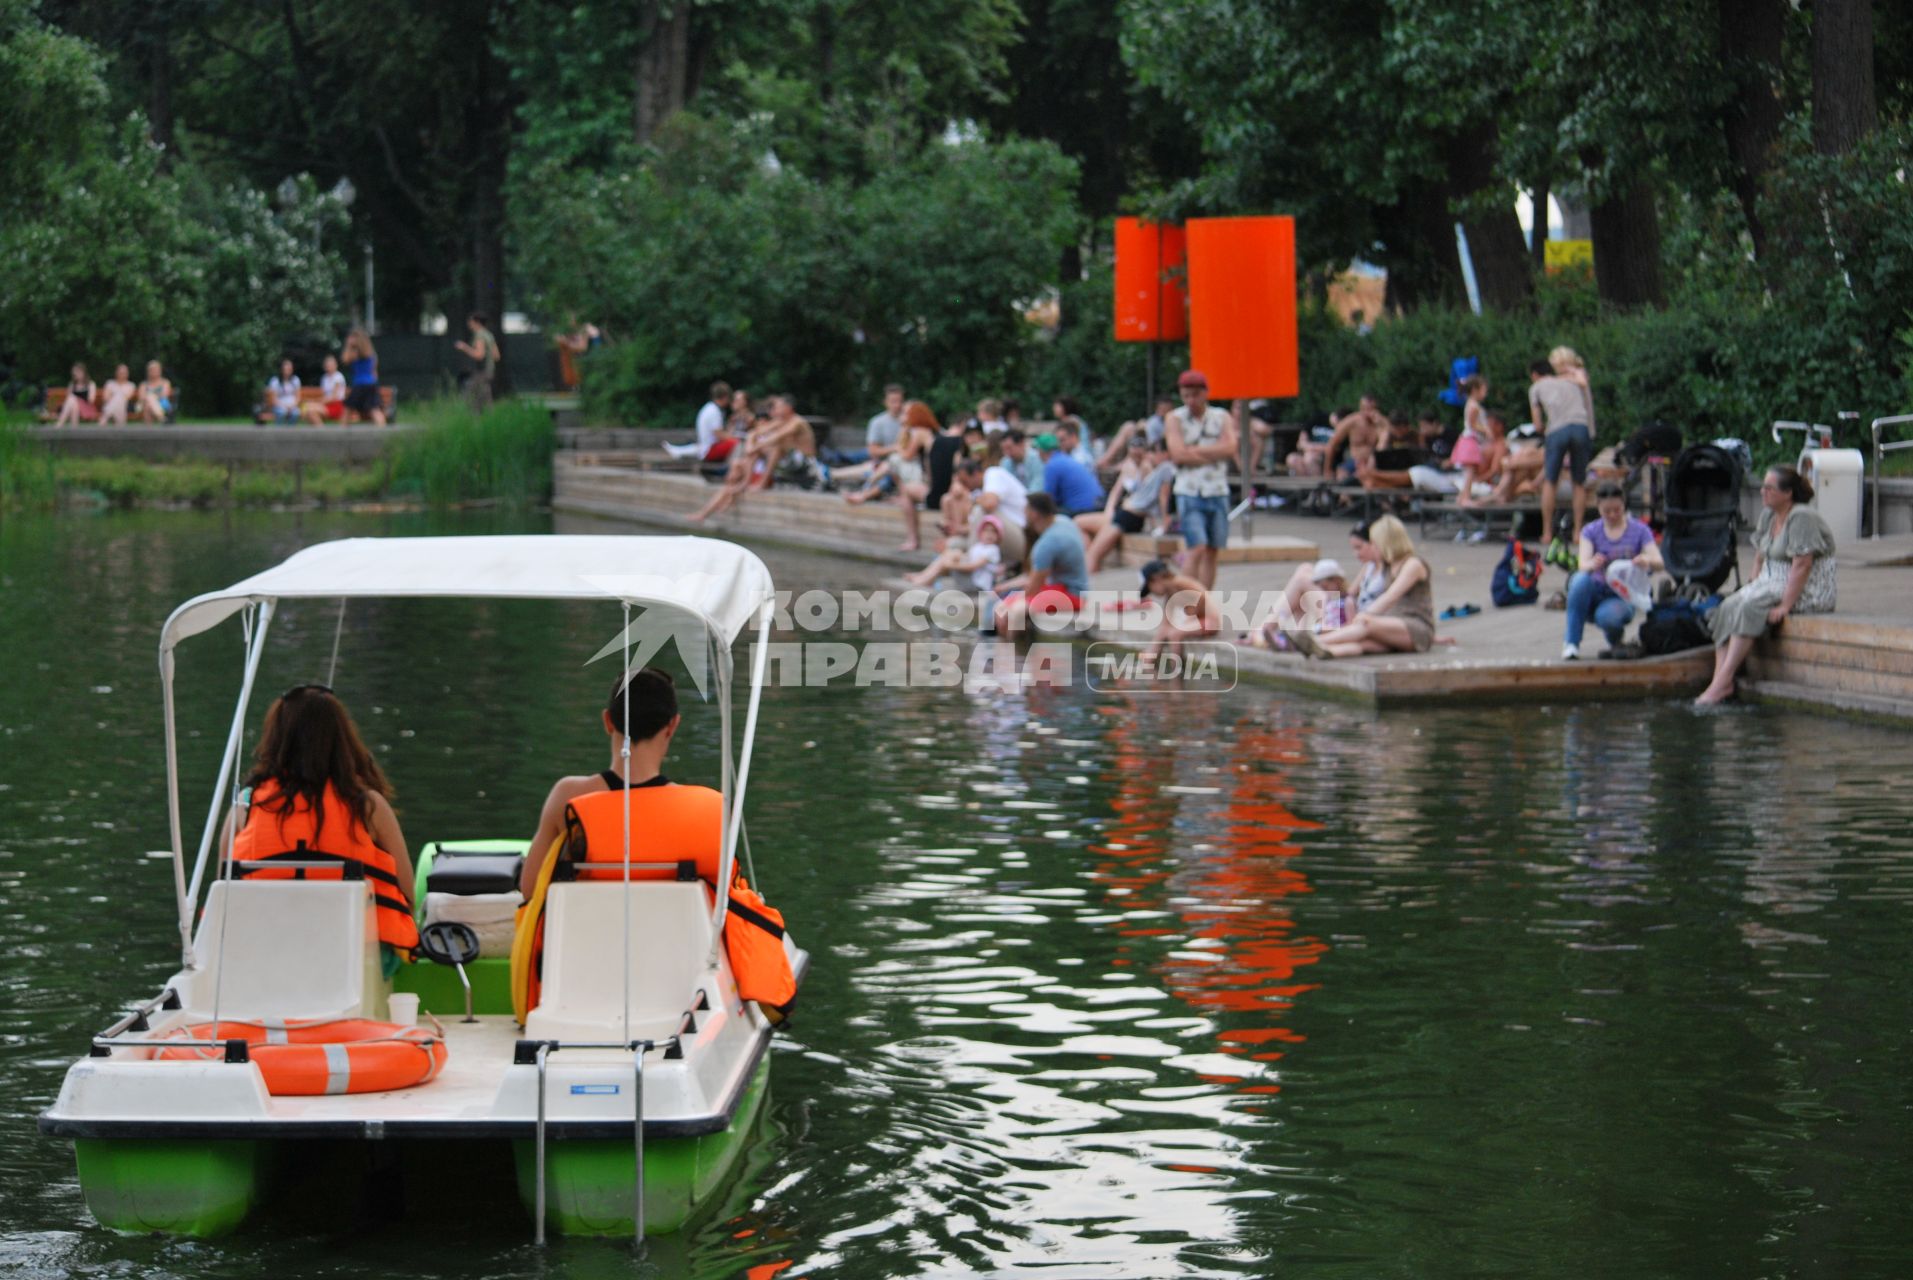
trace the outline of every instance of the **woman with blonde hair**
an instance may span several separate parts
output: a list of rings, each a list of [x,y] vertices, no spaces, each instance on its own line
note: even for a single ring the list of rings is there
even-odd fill
[[[1288,633],[1295,649],[1312,658],[1350,657],[1373,653],[1427,651],[1435,641],[1433,605],[1429,566],[1416,552],[1412,539],[1399,519],[1390,515],[1378,518],[1368,527],[1368,538],[1380,560],[1385,585],[1379,596],[1359,611],[1348,625],[1317,635],[1302,629]]]

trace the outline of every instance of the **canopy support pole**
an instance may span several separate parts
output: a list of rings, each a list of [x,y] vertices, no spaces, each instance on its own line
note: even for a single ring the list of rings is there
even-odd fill
[[[752,659],[752,670],[743,740],[739,755],[736,785],[724,826],[717,904],[713,926],[715,933],[720,939],[728,910],[729,889],[735,873],[736,850],[761,699],[763,677],[768,657],[769,633],[772,619],[770,609],[761,612]]]
[[[173,684],[175,665],[173,652],[169,648],[160,653],[166,773],[166,791],[169,827],[183,968],[193,968],[191,939],[192,899],[188,897],[184,855],[182,806],[180,794],[176,729],[176,711]]]
[[[222,803],[229,803],[228,784],[235,770],[252,693],[276,602],[268,598],[257,605],[257,622],[249,638],[242,683],[208,814],[207,823],[199,843],[187,896],[182,905],[182,930],[189,934],[192,908],[197,902],[212,844],[218,831]],[[169,732],[169,749],[173,741]]]

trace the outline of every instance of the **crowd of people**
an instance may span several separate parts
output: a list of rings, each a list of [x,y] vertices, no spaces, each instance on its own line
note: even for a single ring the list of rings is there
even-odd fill
[[[994,597],[994,627],[1009,635],[1029,627],[1031,613],[1070,614],[1082,608],[1089,582],[1126,534],[1179,535],[1184,547],[1175,563],[1153,560],[1143,572],[1142,595],[1166,604],[1158,648],[1216,635],[1221,623],[1213,593],[1220,554],[1230,539],[1231,466],[1239,455],[1239,415],[1211,403],[1206,376],[1190,369],[1149,417],[1123,424],[1099,445],[1069,396],[1052,402],[1055,420],[1025,427],[1015,402],[984,398],[968,417],[943,423],[929,405],[895,384],[885,387],[883,408],[866,423],[861,449],[823,451],[790,395],[772,395],[759,412],[746,392],[721,381],[711,384],[691,441],[665,447],[672,456],[724,469],[716,490],[688,519],[697,524],[736,506],[796,468],[815,467],[848,505],[889,504],[900,513],[904,552],[923,549],[922,523],[934,522],[932,555],[908,580],[926,588],[948,580]],[[1281,624],[1241,639],[1322,659],[1393,650],[1420,651],[1434,643],[1429,573],[1400,521],[1390,515],[1357,529],[1352,544],[1366,572],[1352,582],[1328,559],[1303,568],[1288,585]]]
[[[746,392],[718,381],[697,417],[695,440],[667,450],[725,468],[719,489],[690,519],[701,522],[790,473],[839,489],[846,504],[891,504],[903,523],[901,550],[931,552],[907,581],[925,588],[947,583],[992,596],[997,630],[1021,632],[1035,612],[1072,613],[1125,535],[1178,536],[1183,550],[1172,560],[1151,560],[1142,571],[1142,598],[1163,604],[1155,649],[1218,637],[1222,623],[1214,592],[1218,561],[1229,540],[1233,467],[1246,430],[1254,447],[1269,448],[1275,432],[1238,403],[1232,412],[1211,403],[1205,375],[1188,369],[1146,415],[1096,439],[1069,396],[1052,401],[1053,420],[1026,425],[1016,402],[988,397],[948,424],[901,385],[890,385],[857,450],[824,449],[789,395],[770,396],[759,411]],[[1626,490],[1594,458],[1594,401],[1585,362],[1564,346],[1528,368],[1529,420],[1513,431],[1487,404],[1489,384],[1480,374],[1459,380],[1461,423],[1451,430],[1434,414],[1386,416],[1367,395],[1316,438],[1305,434],[1286,460],[1291,474],[1340,478],[1368,489],[1406,489],[1452,496],[1459,506],[1504,505],[1532,494],[1551,533],[1559,484],[1570,484],[1569,534],[1555,537],[1544,558],[1572,575],[1550,605],[1564,610],[1563,660],[1577,660],[1590,623],[1607,639],[1602,657],[1633,657],[1640,648],[1625,641],[1664,565],[1654,529],[1628,511]],[[1355,572],[1328,557],[1297,567],[1282,589],[1279,607],[1237,642],[1323,660],[1392,652],[1417,653],[1454,640],[1437,634],[1432,572],[1399,517],[1387,513],[1355,527],[1349,539]],[[1788,467],[1767,475],[1754,581],[1711,615],[1719,666],[1703,703],[1729,696],[1754,638],[1789,612],[1832,608],[1832,537],[1816,513],[1801,508],[1812,488]],[[933,545],[924,549],[924,520],[932,522]]]
[[[1505,418],[1487,407],[1489,380],[1478,373],[1459,383],[1463,411],[1460,426],[1445,426],[1437,415],[1425,411],[1412,423],[1405,414],[1384,415],[1375,396],[1364,395],[1357,406],[1330,414],[1327,427],[1304,435],[1284,460],[1289,475],[1338,480],[1372,490],[1398,489],[1451,497],[1462,507],[1507,506],[1528,495],[1537,498],[1546,537],[1555,537],[1555,509],[1564,470],[1571,484],[1571,530],[1584,526],[1595,429],[1593,394],[1585,361],[1572,349],[1561,345],[1528,367],[1528,420],[1511,430]],[[1552,557],[1566,567],[1569,554],[1565,540]]]

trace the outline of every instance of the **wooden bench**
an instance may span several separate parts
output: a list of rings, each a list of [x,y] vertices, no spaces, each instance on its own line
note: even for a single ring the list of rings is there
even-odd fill
[[[1479,530],[1485,534],[1492,534],[1497,524],[1505,524],[1509,537],[1513,535],[1523,515],[1534,512],[1538,522],[1540,508],[1537,501],[1531,500],[1512,503],[1476,503],[1464,506],[1453,496],[1424,493],[1418,496],[1418,512],[1420,520],[1420,538],[1427,540],[1431,520],[1439,527],[1458,520],[1467,532],[1467,526],[1478,524]]]
[[[309,406],[324,406],[324,393],[322,387],[301,385],[299,401],[303,421],[304,410]],[[379,388],[382,407],[389,424],[396,421],[397,392],[394,387],[382,384]],[[273,419],[269,408],[255,420],[261,424],[270,423]],[[354,421],[353,415],[348,410],[346,415],[336,421],[340,426]]]

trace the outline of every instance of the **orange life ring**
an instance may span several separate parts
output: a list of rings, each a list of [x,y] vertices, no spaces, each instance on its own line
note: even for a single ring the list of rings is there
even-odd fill
[[[177,1061],[219,1060],[226,1040],[246,1041],[250,1060],[258,1065],[268,1092],[274,1096],[327,1095],[389,1091],[426,1083],[443,1068],[448,1055],[444,1040],[432,1030],[364,1019],[208,1022],[175,1029],[162,1036],[209,1043],[155,1049],[154,1059]]]

